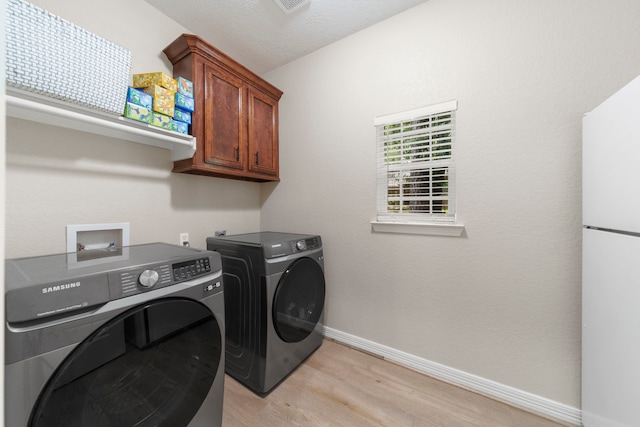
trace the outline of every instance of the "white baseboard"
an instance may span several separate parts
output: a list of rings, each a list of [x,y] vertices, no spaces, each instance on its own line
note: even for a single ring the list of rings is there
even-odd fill
[[[446,382],[486,396],[524,410],[546,417],[578,426],[581,426],[581,413],[580,409],[564,404],[490,380],[421,358],[365,339],[324,326],[324,336],[347,345],[373,354]]]

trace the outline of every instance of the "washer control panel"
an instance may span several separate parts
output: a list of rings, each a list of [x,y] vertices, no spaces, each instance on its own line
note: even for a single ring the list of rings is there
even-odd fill
[[[209,257],[204,257],[176,263],[166,263],[144,266],[144,267],[127,270],[111,274],[110,279],[113,295],[117,298],[131,296],[136,294],[154,289],[160,288],[208,274],[212,273],[212,265]]]
[[[221,255],[216,252],[158,242],[148,244],[127,246],[113,250],[95,252],[93,257],[83,260],[79,258],[77,253],[65,253],[5,260],[5,279],[6,321],[12,323],[35,321],[53,316],[65,316],[116,300],[183,283],[193,282],[194,287],[214,281],[213,288],[204,290],[210,293],[222,290],[222,268]]]
[[[138,268],[126,270],[110,274],[109,282],[112,289],[111,293],[114,297],[113,299],[135,295],[144,291],[168,285],[172,283],[170,264],[159,264],[155,265],[148,265],[142,268]]]
[[[173,275],[175,281],[181,281],[200,276],[207,273],[211,272],[211,267],[210,263],[209,258],[202,258],[175,264],[173,266]]]

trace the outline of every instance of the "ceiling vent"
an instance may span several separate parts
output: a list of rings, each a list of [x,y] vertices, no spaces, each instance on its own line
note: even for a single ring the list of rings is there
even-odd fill
[[[285,14],[290,14],[307,4],[312,0],[273,0],[280,8]]]

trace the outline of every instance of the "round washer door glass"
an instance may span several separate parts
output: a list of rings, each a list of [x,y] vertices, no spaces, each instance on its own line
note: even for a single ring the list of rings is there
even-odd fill
[[[133,308],[112,319],[97,330],[71,352],[54,373],[40,395],[31,415],[29,426],[85,426],[100,427],[131,426],[186,426],[198,411],[212,386],[221,359],[222,339],[220,328],[212,312],[204,304],[182,297],[156,300]]]
[[[319,264],[311,258],[305,257],[294,261],[285,271],[281,277],[276,289],[273,306],[273,321],[275,329],[279,337],[286,342],[299,342],[306,338],[315,328],[321,317],[323,309],[325,296],[325,283],[323,271]]]

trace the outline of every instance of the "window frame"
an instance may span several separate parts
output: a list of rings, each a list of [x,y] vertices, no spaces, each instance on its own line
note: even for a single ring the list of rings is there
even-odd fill
[[[460,236],[465,227],[457,222],[455,190],[456,171],[455,164],[456,135],[455,135],[457,100],[453,100],[406,111],[376,117],[374,121],[376,132],[376,154],[377,182],[376,219],[370,222],[375,232],[382,232]],[[400,206],[405,206],[407,199],[417,199],[416,203],[429,203],[429,212],[420,212],[416,213],[404,211],[401,207],[393,211],[388,210],[389,204],[389,173],[406,174],[410,171],[420,171],[430,176],[417,186],[421,185],[425,194],[419,194],[417,198],[404,195],[403,186],[400,182],[396,200]],[[432,177],[433,170],[446,170],[447,191],[445,195],[437,195],[438,187]],[[403,155],[394,157],[394,161],[389,161],[387,145],[390,141],[400,145],[399,151]],[[451,114],[451,121],[440,127],[432,127],[433,120],[447,114]],[[433,213],[433,201],[447,201],[441,203],[447,206],[447,213]],[[437,134],[443,130],[448,134],[444,141],[437,141]],[[402,132],[388,133],[393,128],[402,129]],[[432,150],[436,146],[444,151]],[[429,123],[426,127],[421,123]]]

